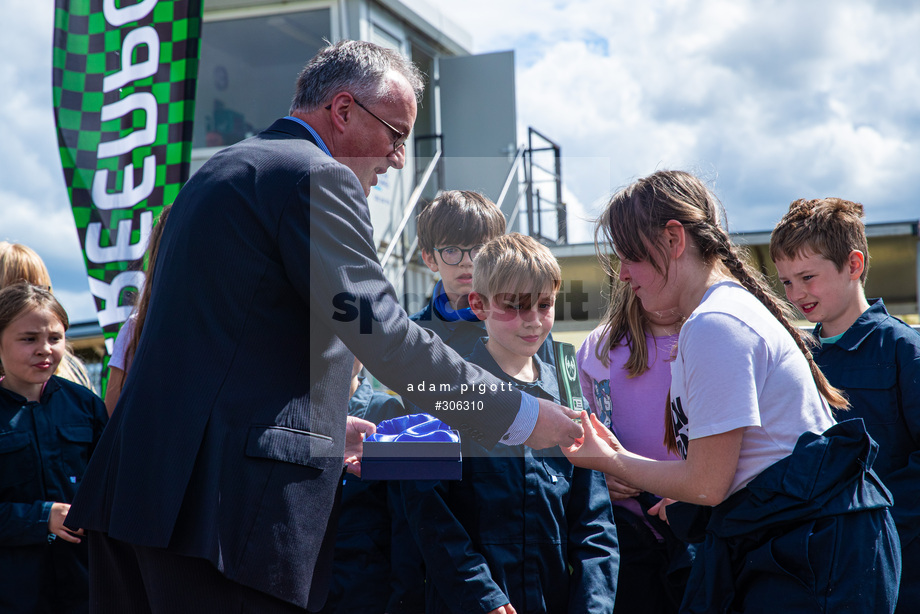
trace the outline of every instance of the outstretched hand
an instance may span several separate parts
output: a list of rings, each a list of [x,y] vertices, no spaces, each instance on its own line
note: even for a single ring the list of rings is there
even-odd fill
[[[524,443],[534,449],[542,449],[555,446],[566,447],[572,445],[575,441],[583,436],[583,427],[573,421],[579,417],[578,412],[544,399],[538,399],[539,409],[537,421],[531,434]]]
[[[567,447],[563,447],[562,451],[573,465],[601,471],[605,471],[609,460],[613,458],[624,449],[610,430],[599,421],[595,415],[582,412],[581,417],[585,435]]]
[[[360,477],[361,473],[361,459],[363,455],[363,444],[365,436],[376,432],[376,424],[353,416],[348,416],[346,423],[346,432],[344,458],[345,465],[348,472]]]

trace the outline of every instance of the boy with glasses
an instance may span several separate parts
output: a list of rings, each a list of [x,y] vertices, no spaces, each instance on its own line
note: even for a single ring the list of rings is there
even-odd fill
[[[504,216],[496,204],[481,194],[465,190],[451,190],[440,193],[417,217],[417,236],[423,260],[430,270],[441,275],[441,279],[434,288],[431,299],[426,307],[409,318],[413,321],[437,334],[443,342],[463,356],[471,352],[479,338],[486,335],[484,325],[469,308],[468,296],[472,289],[473,261],[484,244],[505,233],[506,222]],[[551,335],[537,353],[541,359],[551,365],[555,366]]]
[[[468,295],[472,290],[473,261],[484,243],[505,233],[506,221],[501,211],[491,200],[476,192],[462,190],[451,190],[439,193],[417,216],[417,235],[422,258],[430,270],[441,275],[425,308],[409,317],[417,324],[432,331],[461,356],[466,356],[471,352],[479,338],[486,334],[484,325],[469,309]],[[425,571],[422,556],[417,547],[400,504],[391,515],[393,546],[391,554],[393,593],[389,603],[399,614],[420,613],[425,610]],[[400,482],[394,480],[388,484],[390,499],[400,501]]]

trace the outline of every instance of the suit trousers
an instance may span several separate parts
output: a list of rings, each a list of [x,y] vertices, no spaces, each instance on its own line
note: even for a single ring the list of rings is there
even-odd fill
[[[101,532],[88,531],[90,571],[90,614],[203,614],[211,612],[231,612],[243,614],[303,614],[305,610],[285,601],[227,579],[208,560],[180,555],[163,549],[140,546],[116,540]]]

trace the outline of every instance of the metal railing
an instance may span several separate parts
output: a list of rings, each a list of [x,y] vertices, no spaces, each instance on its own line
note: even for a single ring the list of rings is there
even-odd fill
[[[403,211],[402,217],[391,237],[381,260],[381,264],[398,294],[403,294],[408,285],[407,272],[418,250],[418,239],[416,235],[409,240],[407,229],[411,220],[414,219],[426,189],[431,188],[432,178],[437,179],[433,191],[437,192],[444,183],[441,141],[441,135],[416,136],[416,161],[421,160],[418,154],[419,140],[434,140],[436,147],[429,161],[419,176]],[[404,247],[398,260],[394,258],[397,246]]]
[[[496,202],[499,208],[506,209],[502,206],[514,191],[514,203],[508,216],[507,227],[513,229],[522,210],[522,202],[526,202],[527,233],[546,244],[567,244],[567,208],[562,200],[561,151],[560,146],[535,129],[529,127],[527,145],[518,146]],[[418,238],[406,236],[409,224],[416,214],[424,192],[428,187],[436,173],[438,190],[444,184],[444,171],[442,141],[440,134],[416,137],[416,150],[421,142],[432,141],[436,143],[434,153],[418,180],[403,211],[402,216],[394,231],[390,235],[381,259],[381,265],[392,273],[389,277],[398,290],[407,284],[407,272],[418,250]],[[549,199],[541,194],[540,185],[551,184],[555,199]],[[555,217],[555,233],[543,224],[545,215]],[[542,165],[540,158],[549,152],[552,156],[551,168]],[[516,190],[511,189],[523,171],[524,181],[519,183]],[[399,246],[404,247],[398,260],[394,260]],[[417,150],[415,160],[420,160]]]
[[[523,145],[518,147],[506,178],[500,193],[495,203],[500,209],[509,190],[523,162],[526,151],[526,149]]]
[[[400,241],[401,236],[409,221],[412,217],[419,202],[422,193],[437,166],[442,154],[441,150],[437,149],[424,172],[421,179],[417,184],[410,197],[404,210],[403,217],[395,230],[384,254],[381,259],[381,265],[385,267],[396,246]]]
[[[562,197],[561,146],[530,126],[528,133],[527,160],[524,168],[525,173],[528,233],[547,244],[567,244],[567,209]],[[548,236],[544,231],[543,219],[544,213],[555,214],[555,237]],[[547,168],[537,163],[536,158],[538,154],[552,152],[552,168]],[[554,200],[543,197],[538,186],[546,183],[553,183]],[[535,138],[545,143],[540,147],[535,147],[534,142]]]

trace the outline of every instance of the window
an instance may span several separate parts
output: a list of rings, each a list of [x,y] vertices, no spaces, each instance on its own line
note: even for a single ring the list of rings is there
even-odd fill
[[[293,94],[296,77],[307,61],[325,44],[323,39],[332,40],[330,8],[309,11],[205,22],[202,26],[201,49],[196,104],[193,147],[223,147],[248,137],[268,127],[274,120],[287,115]]]

